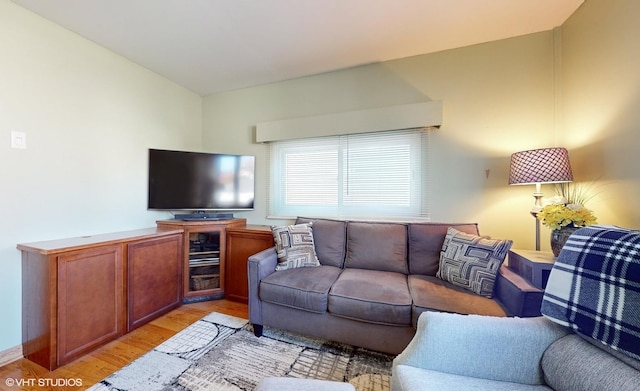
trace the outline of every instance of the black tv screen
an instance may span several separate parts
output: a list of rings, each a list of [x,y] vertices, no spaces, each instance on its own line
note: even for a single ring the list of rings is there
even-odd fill
[[[249,210],[254,208],[254,196],[255,156],[250,156],[149,149],[148,192],[148,208],[156,210],[192,210],[196,211],[205,210]]]

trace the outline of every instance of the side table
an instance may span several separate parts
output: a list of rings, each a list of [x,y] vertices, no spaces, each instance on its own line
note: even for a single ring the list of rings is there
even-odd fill
[[[555,262],[555,258],[551,252],[527,250],[511,249],[508,255],[508,268],[510,269],[530,282],[536,287],[543,290],[546,288],[547,282],[552,268]]]
[[[509,251],[506,265],[501,266],[496,283],[495,292],[500,301],[512,316],[523,317],[541,316],[540,309],[546,285],[555,260],[551,252],[545,252],[513,249]]]

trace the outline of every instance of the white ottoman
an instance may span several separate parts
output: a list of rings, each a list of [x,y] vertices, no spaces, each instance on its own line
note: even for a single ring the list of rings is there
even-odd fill
[[[338,391],[355,391],[355,389],[350,383],[310,379],[304,379],[280,377],[271,377],[260,380],[254,391]]]

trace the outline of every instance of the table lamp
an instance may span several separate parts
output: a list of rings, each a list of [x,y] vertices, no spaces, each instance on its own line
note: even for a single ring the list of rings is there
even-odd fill
[[[535,217],[542,208],[541,200],[543,195],[541,191],[541,183],[562,183],[574,181],[569,160],[568,152],[565,148],[555,147],[530,150],[513,153],[511,156],[509,182],[510,185],[518,185],[535,184],[536,189],[533,195],[536,200],[530,214],[534,216],[536,223],[536,251],[540,251],[540,221]]]

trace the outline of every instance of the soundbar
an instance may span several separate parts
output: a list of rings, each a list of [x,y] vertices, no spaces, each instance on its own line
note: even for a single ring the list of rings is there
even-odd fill
[[[225,220],[234,218],[233,213],[214,213],[196,212],[186,214],[177,214],[173,217],[177,220],[188,221],[211,220]]]

